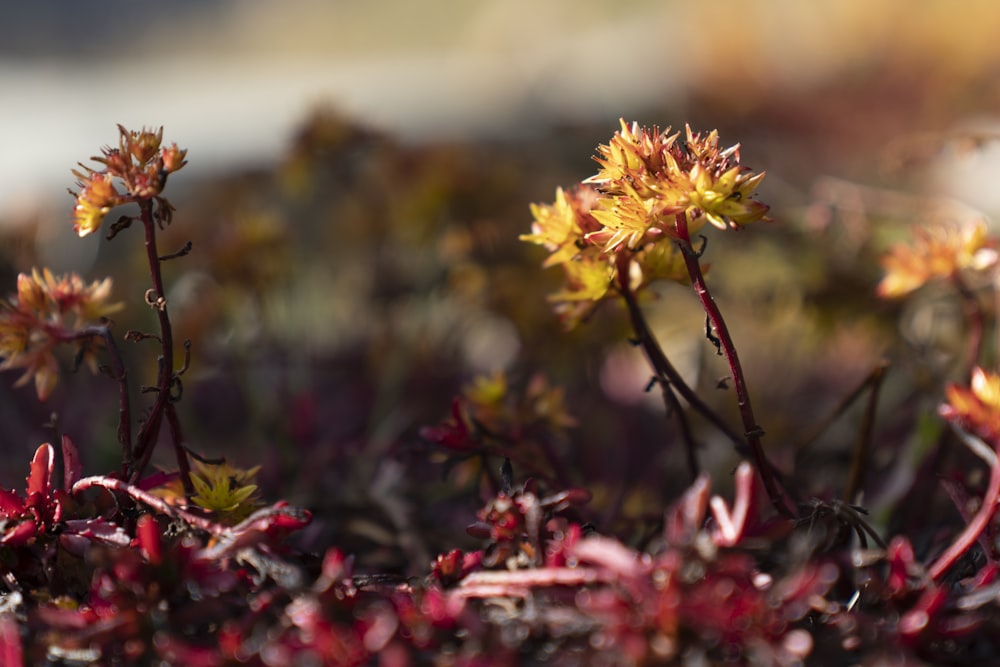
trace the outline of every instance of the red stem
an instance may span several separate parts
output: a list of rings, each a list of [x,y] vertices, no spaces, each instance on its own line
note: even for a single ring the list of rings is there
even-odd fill
[[[1000,497],[1000,457],[992,465],[988,487],[981,506],[965,529],[945,552],[927,569],[932,579],[937,580],[962,557],[988,526],[996,510],[998,501]]]
[[[791,519],[797,516],[787,497],[780,489],[762,447],[761,440],[764,431],[756,422],[744,376],[737,352],[723,317],[708,288],[700,265],[698,255],[694,250],[688,229],[686,212],[675,215],[675,226],[681,251],[694,289],[716,333],[729,366],[737,397],[739,410],[752,459],[772,504],[778,512]]]
[[[163,499],[122,480],[103,476],[92,476],[75,481],[71,491],[74,495],[91,488],[98,487],[125,494],[165,515],[180,518],[189,524],[216,536],[223,534],[226,528],[207,518],[199,516],[169,503]]]
[[[129,480],[134,483],[140,478],[151,457],[162,423],[162,417],[169,403],[175,377],[172,326],[168,315],[161,269],[161,259],[158,254],[156,242],[156,221],[154,220],[152,200],[144,199],[138,202],[145,231],[145,246],[152,284],[152,298],[158,302],[154,307],[157,313],[160,331],[161,351],[157,384],[157,396],[148,418],[140,431],[135,447],[135,456],[137,463]],[[174,442],[185,488],[189,489],[190,483],[189,476],[183,473],[187,470],[186,454],[177,440],[180,431],[173,430]]]

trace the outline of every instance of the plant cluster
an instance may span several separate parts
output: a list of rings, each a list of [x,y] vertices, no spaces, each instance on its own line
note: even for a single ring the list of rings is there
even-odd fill
[[[601,304],[620,303],[666,412],[676,423],[690,478],[688,489],[664,509],[653,533],[636,544],[603,528],[600,515],[587,508],[594,494],[566,465],[565,446],[585,419],[573,415],[564,391],[539,374],[520,386],[502,373],[478,377],[453,400],[450,416],[419,431],[454,485],[473,485],[483,501],[478,513],[468,507],[468,536],[415,568],[421,575],[361,571],[337,544],[306,553],[295,542],[314,515],[284,501],[265,503],[257,482],[261,466],[246,469],[196,453],[185,439],[179,411],[192,344],[175,342],[162,266],[193,251],[191,242],[162,255],[157,243],[175,211],[163,193],[169,175],[185,166],[186,151],[162,144],[162,131],[120,129],[119,143],[95,159],[101,168],[81,167],[72,221],[80,237],[98,231],[113,208],[137,207],[109,226],[108,240],[141,225],[150,286],[144,297],[156,330],[116,332],[110,278],[93,282],[40,269],[19,275],[16,292],[0,306],[0,357],[46,402],[60,377],[60,348],[118,385],[119,469],[90,477],[70,433],[36,448],[23,492],[0,490],[0,664],[354,665],[617,664],[875,664],[884,661],[978,664],[997,655],[999,557],[995,513],[1000,496],[1000,375],[988,369],[988,313],[980,293],[996,284],[997,242],[980,219],[920,230],[886,254],[880,297],[903,297],[934,281],[950,284],[967,314],[968,342],[958,380],[942,387],[940,449],[962,444],[988,468],[986,480],[956,476],[942,481],[965,525],[918,542],[902,532],[886,540],[857,501],[872,450],[871,423],[884,365],[861,386],[871,393],[844,498],[807,498],[794,475],[769,457],[737,346],[706,279],[707,228],[733,232],[766,218],[769,208],[754,197],[765,175],[741,164],[740,147],[721,145],[718,133],[672,132],[623,122],[609,143],[597,148],[598,173],[531,210],[535,222],[522,239],[548,251],[544,266],[561,268],[565,283],[549,298],[566,328],[580,327]],[[648,323],[644,306],[662,279],[690,286],[705,315],[705,339],[726,362],[741,426],[735,429],[676,368]],[[723,436],[738,457],[732,502],[712,492],[713,480],[701,465],[693,415]],[[156,344],[155,384],[135,388],[120,343]],[[162,441],[172,449],[176,471],[149,471],[153,452]],[[151,397],[141,412],[132,407],[143,396]]]

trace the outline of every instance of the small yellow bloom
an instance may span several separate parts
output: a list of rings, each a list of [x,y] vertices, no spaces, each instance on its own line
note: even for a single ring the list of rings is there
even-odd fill
[[[78,334],[120,308],[120,304],[108,303],[111,287],[110,278],[87,285],[76,273],[57,277],[47,269],[40,272],[35,268],[31,274],[19,274],[17,295],[0,303],[0,370],[23,369],[24,373],[14,386],[23,385],[34,378],[38,398],[45,402],[56,385],[58,377],[58,365],[53,351],[59,343],[73,342],[78,348],[78,358],[96,372],[96,345],[92,337],[80,338]]]
[[[82,189],[79,193],[71,191],[76,200],[73,212],[74,228],[81,237],[91,234],[99,228],[104,218],[112,208],[127,203],[160,196],[167,175],[185,166],[186,151],[180,149],[174,144],[166,148],[161,148],[163,127],[156,130],[144,129],[131,132],[119,124],[119,144],[117,148],[106,147],[102,149],[102,156],[91,158],[105,167],[100,171],[81,165],[82,169],[72,171],[78,179],[77,185]],[[161,199],[161,207],[167,204]]]
[[[549,300],[554,302],[565,301],[598,301],[604,298],[607,294],[615,274],[614,268],[603,258],[594,254],[580,255],[574,261],[563,264],[566,274],[566,284],[565,289],[550,296]]]
[[[74,172],[80,179],[77,184],[81,189],[79,194],[72,193],[76,198],[73,214],[74,228],[81,238],[97,230],[100,226],[106,214],[121,201],[121,196],[117,191],[109,174],[100,172],[90,172],[86,174],[79,172]]]
[[[508,386],[506,376],[502,370],[498,370],[491,375],[477,375],[471,384],[464,388],[463,394],[475,407],[488,407],[500,405],[507,396]]]
[[[561,188],[557,188],[555,201],[552,205],[540,204],[531,204],[530,208],[534,221],[532,225],[532,234],[522,235],[520,240],[544,246],[551,253],[542,266],[548,268],[571,260],[581,251],[586,233],[600,228],[600,224],[593,217],[591,209],[598,194],[590,187],[581,187],[572,191],[565,191]]]
[[[637,274],[633,290],[637,290],[656,281],[664,280],[683,283],[688,283],[690,279],[682,251],[674,243],[648,243],[636,253],[633,265]],[[709,265],[701,265],[703,274],[708,272]]]
[[[598,155],[593,158],[601,167],[599,173],[583,182],[597,184],[603,192],[614,195],[634,193],[641,198],[662,197],[672,190],[672,181],[681,171],[677,163],[677,156],[682,149],[675,143],[680,133],[671,134],[669,126],[664,132],[655,126],[651,129],[639,126],[635,121],[631,125],[620,119],[621,128],[607,145],[598,146]]]
[[[683,209],[667,207],[658,199],[641,199],[635,196],[626,195],[600,198],[591,214],[602,224],[603,228],[587,235],[587,239],[601,245],[604,252],[609,253],[624,247],[633,250],[638,247],[649,237],[662,237],[665,229],[671,229],[672,224],[668,218]]]
[[[940,412],[945,418],[958,423],[993,444],[1000,438],[1000,377],[995,373],[989,373],[978,367],[973,370],[969,389],[955,384],[946,388],[947,404],[940,407]]]
[[[129,155],[140,165],[146,165],[158,155],[162,141],[163,127],[155,131],[145,128],[138,131],[129,131],[119,123],[118,127],[120,134],[120,153]]]
[[[185,158],[188,150],[182,150],[177,147],[176,142],[169,147],[162,149],[161,158],[164,170],[168,173],[172,173],[180,169],[187,164]]]
[[[258,507],[257,494],[258,487],[254,482],[260,466],[242,470],[227,463],[216,465],[203,463],[195,459],[191,472],[191,480],[195,493],[191,500],[200,507],[222,515],[226,521],[236,523],[247,517]]]
[[[994,268],[999,260],[995,240],[988,238],[988,229],[985,220],[977,220],[963,225],[947,224],[932,228],[919,228],[914,230],[912,244],[898,243],[881,260],[886,273],[877,288],[877,295],[888,298],[904,296],[934,279],[947,279],[964,271],[983,271]]]
[[[710,172],[699,163],[694,166],[691,173],[693,188],[689,196],[690,204],[696,214],[700,213],[714,226],[720,229],[734,228],[763,219],[770,208],[766,205],[751,199],[751,195],[765,176],[764,172],[754,174],[739,167],[734,167],[724,172],[717,178],[713,178]]]

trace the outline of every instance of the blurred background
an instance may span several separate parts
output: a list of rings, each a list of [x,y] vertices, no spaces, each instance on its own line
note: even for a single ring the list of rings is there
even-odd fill
[[[118,140],[115,125],[164,127],[164,139],[188,149],[189,166],[171,178],[167,193],[178,211],[162,247],[193,241],[194,253],[166,265],[177,338],[194,341],[182,408],[191,448],[261,468],[264,493],[313,506],[321,518],[311,539],[365,552],[371,565],[390,566],[434,552],[436,532],[460,531],[489,489],[475,465],[499,466],[501,446],[482,459],[453,460],[420,437],[419,430],[448,416],[452,398],[480,374],[505,371],[510,392],[528,391],[537,372],[561,387],[578,427],[544,437],[551,456],[534,467],[527,453],[521,466],[546,482],[586,486],[596,494],[587,518],[603,527],[638,534],[689,481],[673,422],[644,390],[650,373],[630,345],[623,312],[610,306],[578,331],[563,334],[544,299],[560,278],[540,269],[541,252],[516,241],[530,226],[528,206],[593,173],[592,153],[618,128],[618,118],[721,132],[723,143],[741,142],[745,165],[769,171],[760,193],[776,222],[737,234],[711,235],[712,283],[738,343],[775,461],[787,472],[811,468],[798,482],[809,493],[833,493],[842,484],[858,429],[858,408],[833,425],[815,445],[795,445],[886,356],[894,362],[877,432],[884,443],[870,465],[882,475],[865,498],[887,509],[907,491],[927,437],[913,426],[933,411],[939,396],[913,397],[949,377],[963,332],[956,310],[938,294],[908,305],[877,302],[878,256],[909,224],[989,214],[1000,208],[1000,151],[992,141],[1000,108],[1000,4],[981,1],[844,0],[833,4],[769,0],[720,1],[436,0],[413,2],[214,0],[78,3],[41,0],[0,7],[0,278],[12,293],[17,273],[38,266],[115,279],[118,298],[139,305],[147,285],[137,232],[78,240],[71,227],[70,168]],[[19,486],[36,444],[52,437],[51,416],[79,442],[89,471],[115,468],[116,387],[108,381],[69,372],[48,404],[39,405],[29,389],[0,388],[2,485]],[[737,423],[733,396],[715,388],[726,370],[703,337],[704,318],[690,292],[669,285],[647,311],[671,358],[729,421]],[[736,459],[724,437],[699,423],[700,458],[724,486]],[[155,374],[154,350],[137,346],[128,353],[147,381]],[[120,329],[153,327],[141,304],[117,323]]]

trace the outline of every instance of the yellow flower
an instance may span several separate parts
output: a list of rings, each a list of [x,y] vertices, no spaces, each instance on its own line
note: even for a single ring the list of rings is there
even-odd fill
[[[0,303],[0,370],[25,369],[15,386],[23,385],[33,378],[39,399],[45,402],[56,385],[58,377],[58,365],[53,351],[59,343],[73,342],[78,348],[78,358],[96,372],[96,343],[93,337],[80,337],[80,333],[120,308],[121,304],[108,303],[111,287],[111,280],[96,281],[88,285],[75,273],[57,277],[47,269],[41,272],[34,268],[31,274],[19,274],[17,295]]]
[[[584,182],[597,184],[604,196],[618,199],[615,205],[596,205],[600,210],[621,212],[623,219],[616,227],[606,215],[596,215],[605,226],[618,230],[622,224],[639,229],[639,213],[645,208],[647,219],[643,227],[647,229],[663,225],[664,218],[682,212],[686,214],[689,233],[697,231],[706,221],[721,229],[734,228],[765,218],[769,206],[751,198],[764,176],[764,172],[756,174],[740,164],[739,144],[720,150],[718,131],[712,131],[706,135],[696,134],[687,125],[685,141],[678,141],[678,134],[671,135],[656,128],[641,128],[635,123],[629,125],[622,119],[621,128],[607,145],[600,146],[595,160],[601,165],[599,173]],[[628,207],[621,204],[621,197],[633,198],[639,204]],[[633,232],[629,245],[634,248],[639,239]],[[671,233],[668,225],[664,231]]]
[[[464,388],[463,393],[472,405],[479,407],[494,407],[502,404],[507,395],[508,387],[506,376],[502,370],[498,370],[491,375],[479,375],[475,377],[472,383]]]
[[[119,123],[118,127],[120,134],[120,152],[131,156],[138,165],[146,165],[158,155],[162,139],[163,130],[162,126],[155,131],[145,128],[138,131],[129,131]]]
[[[79,194],[71,192],[76,198],[73,214],[74,229],[81,238],[97,230],[100,226],[105,216],[112,208],[120,203],[122,198],[114,186],[112,177],[106,173],[92,171],[87,174],[75,171],[74,173],[80,180],[76,183],[81,189]]]
[[[570,414],[566,405],[564,387],[550,386],[546,377],[540,374],[533,376],[525,393],[528,400],[533,417],[547,424],[556,431],[577,426],[578,422],[576,418]]]
[[[257,486],[253,483],[260,466],[249,469],[243,469],[224,463],[218,465],[208,464],[195,460],[191,472],[191,480],[195,493],[191,500],[201,508],[220,514],[228,522],[237,523],[247,517],[258,507]]]
[[[651,129],[640,127],[637,123],[627,124],[624,119],[620,119],[621,129],[614,135],[609,143],[598,147],[598,155],[593,158],[601,167],[599,173],[583,182],[598,184],[601,190],[609,194],[636,194],[639,198],[663,197],[672,190],[672,180],[681,173],[676,157],[681,149],[675,144],[679,133],[671,135],[669,127],[663,132],[656,125]]]
[[[594,218],[590,210],[597,195],[596,191],[588,187],[581,187],[573,191],[568,192],[558,187],[554,205],[531,204],[530,208],[534,221],[532,225],[532,234],[520,236],[520,240],[544,246],[551,254],[542,265],[545,268],[564,263],[574,258],[581,250],[586,233],[601,227]]]
[[[941,406],[940,412],[943,417],[959,424],[995,445],[1000,437],[1000,376],[994,373],[989,373],[978,367],[973,370],[969,389],[955,384],[946,388],[947,404]]]
[[[647,236],[662,237],[665,226],[668,230],[673,221],[664,221],[665,216],[670,216],[682,210],[678,208],[664,208],[664,204],[656,199],[641,199],[636,196],[623,196],[605,197],[598,200],[592,213],[593,217],[602,224],[603,228],[587,235],[587,239],[601,245],[605,253],[613,252],[622,248],[634,249],[640,245]]]
[[[947,279],[963,271],[982,271],[996,267],[998,256],[993,239],[988,238],[988,230],[985,220],[977,220],[963,225],[950,224],[932,228],[918,228],[913,231],[913,240],[911,244],[901,243],[894,245],[881,261],[886,273],[877,288],[877,295],[889,298],[903,296],[919,288],[933,279]]]
[[[565,274],[564,289],[548,296],[548,300],[554,304],[555,311],[566,329],[572,329],[588,315],[599,302],[612,295],[611,289],[616,273],[616,269],[607,256],[595,251],[591,251],[576,257],[573,261],[562,264]]]
[[[690,199],[691,210],[696,216],[692,224],[697,225],[699,214],[714,226],[720,229],[735,228],[764,218],[770,207],[750,198],[756,188],[765,176],[764,172],[753,174],[739,167],[733,167],[715,178],[708,169],[698,163],[692,169],[691,175],[693,184]],[[696,231],[689,226],[689,231]]]
[[[161,159],[164,170],[168,173],[172,173],[178,170],[187,164],[185,158],[188,150],[182,150],[177,147],[176,142],[169,147],[161,150]]]
[[[592,253],[578,256],[574,261],[563,264],[566,275],[565,289],[550,296],[549,300],[554,302],[565,301],[598,301],[605,297],[612,283],[615,273],[613,266],[609,264],[605,258]]]
[[[180,149],[174,144],[167,148],[161,148],[163,127],[155,131],[144,128],[138,131],[130,131],[119,124],[119,144],[117,148],[106,147],[102,149],[102,156],[91,158],[105,167],[100,171],[81,165],[83,171],[74,170],[81,192],[69,191],[76,199],[73,212],[74,228],[81,238],[97,230],[110,209],[126,203],[159,197],[168,174],[178,170],[185,165],[186,151]],[[116,178],[124,189],[121,193],[115,186]],[[167,206],[161,198],[160,206]]]
[[[636,253],[633,265],[635,272],[633,290],[637,290],[642,287],[659,280],[667,280],[675,282],[686,283],[690,281],[682,251],[674,243],[648,243]],[[704,263],[701,267],[703,273],[707,273],[710,267]]]
[[[718,133],[696,134],[687,126],[684,140],[677,134],[620,120],[620,128],[606,145],[599,146],[594,160],[601,166],[597,174],[583,181],[580,189],[570,192],[559,190],[553,205],[532,205],[532,233],[520,239],[544,246],[551,253],[543,266],[561,265],[565,273],[565,288],[549,297],[566,325],[571,328],[585,317],[596,303],[616,293],[628,279],[628,289],[635,291],[658,279],[688,280],[687,265],[675,241],[690,250],[691,234],[707,222],[722,229],[733,228],[764,218],[769,207],[751,198],[764,176],[739,165],[739,145],[720,150]]]

